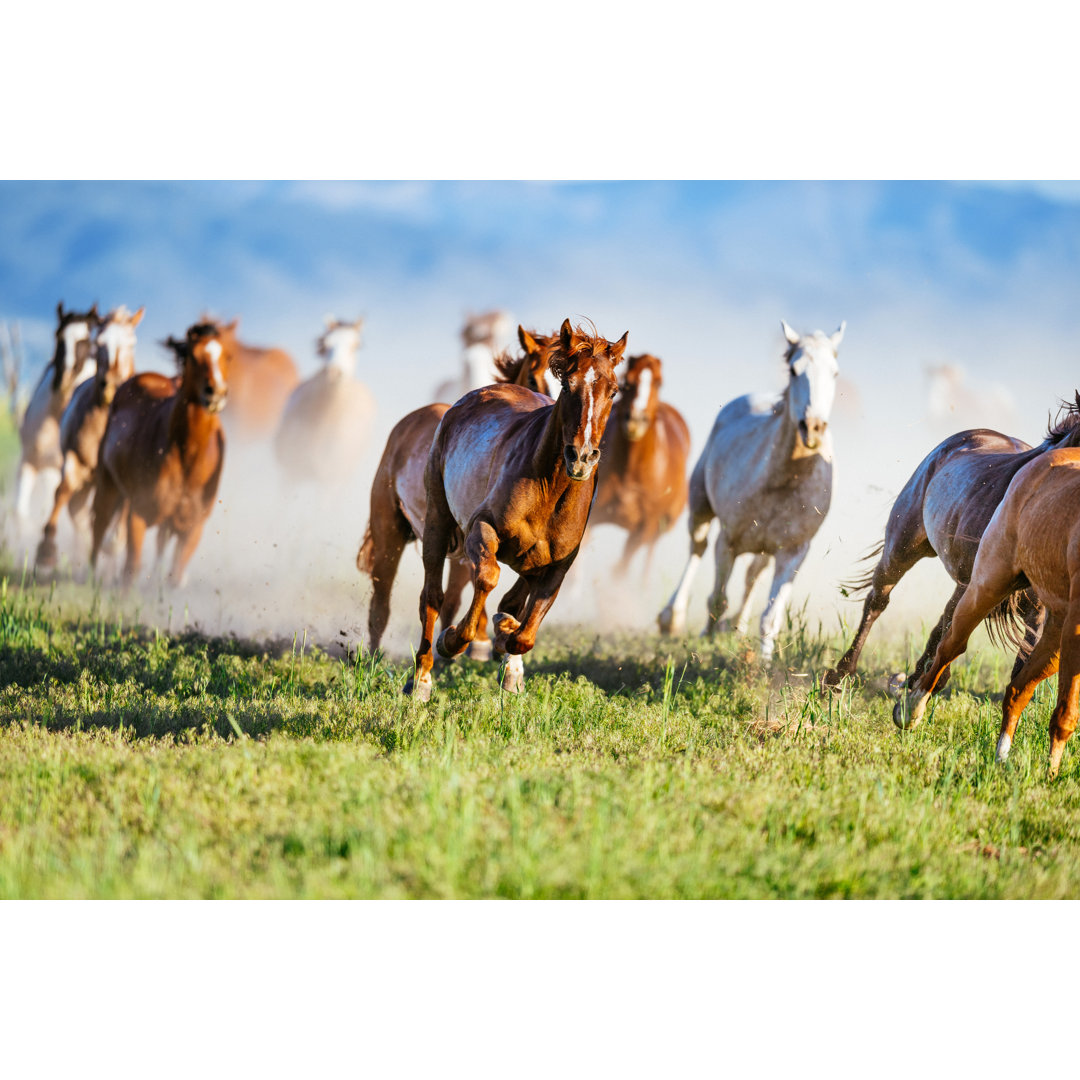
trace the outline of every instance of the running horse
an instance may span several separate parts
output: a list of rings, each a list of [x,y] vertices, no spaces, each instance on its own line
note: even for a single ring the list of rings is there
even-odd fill
[[[832,437],[828,426],[838,375],[837,353],[847,323],[829,336],[818,330],[802,337],[783,321],[789,384],[779,395],[745,395],[727,404],[718,414],[705,448],[691,475],[689,498],[690,556],[676,590],[657,620],[662,634],[683,632],[691,584],[706,547],[712,518],[719,518],[721,528],[715,545],[716,581],[708,603],[707,637],[716,632],[727,607],[726,589],[736,556],[745,553],[754,555],[746,573],[744,596],[736,621],[736,631],[746,633],[753,586],[772,558],[776,563],[768,601],[761,620],[761,661],[768,662],[772,657],[794,579],[829,508],[831,500],[833,465]]]
[[[1003,715],[996,751],[997,761],[1004,762],[1010,750],[1019,718],[1040,682],[1059,672],[1056,704],[1050,719],[1050,779],[1058,774],[1065,745],[1077,726],[1080,691],[1080,448],[1066,447],[1039,453],[1016,472],[982,537],[967,586],[925,672],[913,683],[905,700],[897,701],[892,718],[899,728],[911,729],[921,721],[930,694],[937,690],[950,665],[965,649],[972,631],[1014,593],[1029,586],[1045,610],[1045,624],[1034,648],[1010,679],[1003,698]]]
[[[82,520],[94,488],[94,474],[111,404],[119,386],[134,375],[136,336],[135,331],[146,310],[141,306],[133,315],[124,305],[108,314],[97,331],[94,349],[96,362],[96,377],[80,384],[75,390],[60,422],[60,444],[63,457],[61,475],[52,510],[36,553],[35,566],[45,571],[54,570],[57,560],[56,532],[61,514],[66,506],[78,532],[89,532]]]
[[[95,566],[106,532],[122,504],[126,507],[127,531],[124,582],[130,584],[139,570],[146,528],[157,526],[157,553],[160,561],[170,538],[177,537],[169,584],[180,585],[215,501],[224,461],[225,439],[219,415],[226,402],[232,357],[217,325],[202,322],[189,328],[183,340],[167,339],[182,371],[175,379],[153,372],[142,373],[124,383],[116,393],[100,448],[93,516],[93,545],[90,563]]]
[[[60,445],[60,421],[76,387],[93,377],[96,367],[91,351],[92,336],[100,321],[96,303],[86,312],[65,311],[62,301],[57,306],[57,324],[54,355],[45,368],[28,404],[19,430],[21,450],[15,493],[15,514],[21,528],[28,522],[33,491],[39,476],[46,472],[56,481],[50,485],[50,497],[54,493],[63,461]]]
[[[902,578],[920,559],[938,556],[956,585],[909,679],[913,682],[923,675],[970,582],[980,540],[1016,474],[1033,459],[1053,449],[1080,445],[1080,393],[1073,404],[1064,406],[1056,421],[1048,426],[1046,438],[1035,448],[1016,438],[985,428],[962,431],[944,440],[920,463],[895,501],[888,519],[884,541],[869,557],[881,556],[867,576],[851,584],[852,591],[869,590],[864,602],[861,620],[852,644],[836,666],[824,675],[825,685],[837,685],[847,676],[853,675],[870,630],[889,602],[892,591]],[[1012,671],[1015,676],[1037,638],[1041,609],[1032,593],[1025,591],[1008,598],[990,617],[988,626],[993,636],[1002,642],[1021,645]],[[1015,618],[1021,618],[1026,628],[1022,645],[1012,628]]]
[[[508,333],[511,325],[508,315],[502,311],[497,310],[478,315],[468,314],[461,334],[463,346],[461,374],[438,385],[434,395],[436,401],[456,402],[465,393],[497,382],[498,368],[496,360],[500,343]]]
[[[275,455],[284,474],[291,480],[330,483],[347,481],[354,473],[368,445],[375,407],[371,391],[354,377],[363,319],[348,323],[327,315],[326,329],[316,343],[317,353],[325,362],[321,370],[297,386],[288,399],[274,442]]]
[[[425,469],[434,433],[450,405],[438,402],[413,411],[396,424],[390,434],[372,485],[369,520],[356,560],[358,569],[372,578],[373,594],[368,613],[368,644],[371,651],[379,648],[389,618],[391,593],[401,556],[407,544],[422,537],[426,514]],[[522,351],[516,358],[506,352],[495,358],[499,381],[525,387],[542,394],[551,351],[560,339],[532,333],[519,326],[518,335]],[[447,588],[440,613],[441,625],[449,625],[456,613],[471,570],[463,556],[450,556]],[[487,637],[487,613],[482,613],[469,653],[473,659],[488,660],[491,656],[491,644]]]
[[[506,691],[519,692],[524,685],[522,656],[534,646],[537,631],[577,554],[595,493],[600,446],[618,385],[615,369],[624,356],[627,334],[615,343],[573,327],[566,319],[549,358],[549,370],[560,380],[561,392],[557,400],[513,384],[499,384],[468,393],[445,413],[434,435],[425,472],[426,508],[423,536],[424,584],[420,600],[422,632],[414,673],[404,691],[426,701],[431,696],[434,624],[444,603],[443,566],[448,554],[465,552],[473,588],[472,601],[461,623],[444,626],[434,647],[447,660],[464,651],[475,636],[488,597],[498,584],[500,561],[519,574],[493,619],[496,653],[509,655],[501,684]]]
[[[646,573],[658,538],[670,529],[686,505],[688,486],[686,479],[691,437],[684,418],[674,407],[660,400],[662,361],[648,353],[629,358],[616,403],[602,443],[596,499],[589,525],[613,523],[629,531],[623,553],[613,573],[618,577],[624,576],[636,551],[647,544]]]
[[[277,431],[288,399],[301,381],[292,357],[282,349],[250,346],[238,341],[236,335],[239,318],[223,326],[204,316],[200,323],[214,325],[218,331],[220,344],[233,357],[229,380],[229,413],[227,427],[230,435],[240,440],[253,440],[272,437]]]

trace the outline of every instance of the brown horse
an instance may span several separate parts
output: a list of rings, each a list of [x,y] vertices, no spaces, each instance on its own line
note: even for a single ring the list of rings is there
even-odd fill
[[[614,572],[619,577],[626,575],[632,557],[642,545],[648,545],[646,573],[657,538],[670,529],[685,507],[688,493],[687,466],[690,450],[690,430],[677,409],[659,399],[662,382],[662,361],[648,353],[630,358],[603,441],[596,499],[589,524],[613,523],[629,531],[625,546]]]
[[[372,485],[369,520],[357,557],[357,568],[372,577],[374,591],[368,613],[368,646],[373,650],[378,649],[389,618],[391,590],[405,545],[422,536],[426,512],[424,473],[434,433],[450,404],[440,403],[417,409],[399,421],[390,434]],[[500,380],[542,392],[549,355],[558,338],[534,334],[519,326],[518,334],[523,352],[516,358],[507,353],[495,358]],[[447,588],[440,614],[441,625],[449,625],[458,609],[463,589],[469,578],[469,567],[464,558],[451,556]],[[486,636],[486,614],[482,614],[469,654],[473,659],[490,660],[491,645]]]
[[[60,444],[60,421],[76,387],[93,376],[96,365],[91,355],[92,336],[100,321],[96,303],[85,313],[65,311],[61,301],[57,306],[57,328],[55,334],[55,351],[33,392],[20,425],[21,454],[15,491],[15,512],[21,528],[28,523],[34,487],[40,474],[49,474],[50,497],[54,494],[63,460]]]
[[[1006,760],[1020,715],[1040,683],[1060,670],[1057,699],[1050,721],[1051,744],[1049,773],[1052,778],[1058,773],[1064,747],[1077,725],[1080,693],[1080,449],[1072,447],[1041,453],[1018,470],[983,536],[969,582],[929,667],[894,710],[894,722],[901,728],[912,728],[920,722],[929,696],[939,686],[943,673],[964,650],[974,628],[1014,592],[1029,585],[1047,612],[1043,631],[1029,657],[1013,675],[1004,695],[1002,723],[996,753],[998,761]]]
[[[1049,427],[1045,440],[1037,447],[989,429],[973,429],[957,433],[940,443],[919,465],[896,500],[890,513],[878,563],[866,577],[851,586],[856,590],[869,589],[858,630],[848,651],[824,678],[825,685],[836,685],[845,677],[854,674],[862,648],[875,621],[887,607],[893,588],[920,559],[937,556],[957,584],[910,677],[913,682],[923,674],[970,581],[980,539],[1015,475],[1028,463],[1049,450],[1080,443],[1080,394],[1074,405],[1064,407],[1064,413]],[[1014,614],[1026,623],[1026,635],[1013,669],[1015,675],[1036,640],[1041,611],[1033,596],[1026,592],[1010,598],[991,617],[990,628],[1004,643],[1016,636],[1011,629]]]
[[[431,696],[434,623],[444,603],[443,565],[448,554],[463,551],[471,569],[473,599],[461,625],[444,626],[436,645],[441,656],[450,659],[464,650],[476,635],[487,598],[499,581],[499,561],[517,571],[519,579],[504,597],[494,619],[496,652],[509,654],[502,687],[515,693],[523,688],[522,655],[533,647],[538,629],[577,554],[594,497],[600,445],[618,386],[614,367],[623,359],[627,335],[614,343],[574,328],[566,319],[549,360],[550,369],[560,380],[562,391],[556,401],[516,385],[496,385],[468,393],[445,413],[433,439],[426,469],[426,513],[423,536],[424,584],[420,601],[422,633],[414,674],[404,690],[426,701]]]
[[[234,319],[227,325],[216,324],[221,344],[233,358],[229,379],[229,408],[226,426],[231,436],[241,440],[251,440],[271,437],[278,429],[288,399],[300,382],[299,373],[291,356],[281,349],[249,346],[238,341],[235,333],[240,319]],[[200,321],[205,324],[213,322],[205,317]]]
[[[36,552],[36,567],[46,571],[54,569],[57,559],[56,532],[65,505],[78,528],[94,488],[93,483],[100,445],[117,388],[134,374],[136,337],[135,331],[145,312],[142,306],[133,315],[123,305],[108,315],[98,330],[94,348],[97,368],[95,377],[80,384],[74,392],[60,422],[60,442],[63,459],[60,483],[57,489],[52,510]]]
[[[92,566],[96,562],[106,531],[122,503],[127,506],[127,547],[124,577],[129,584],[138,572],[146,528],[156,526],[159,560],[170,537],[177,537],[169,583],[179,585],[214,504],[224,462],[225,438],[219,415],[227,399],[231,357],[216,325],[203,323],[190,327],[183,342],[169,337],[167,344],[175,353],[181,368],[180,376],[171,379],[157,373],[145,372],[127,381],[117,390],[100,448],[94,508]]]

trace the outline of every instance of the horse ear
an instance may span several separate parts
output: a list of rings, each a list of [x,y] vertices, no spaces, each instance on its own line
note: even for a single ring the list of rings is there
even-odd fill
[[[334,328],[337,324],[336,318],[333,314],[327,313],[324,316],[324,322],[327,329],[330,330]]]
[[[532,356],[540,352],[540,348],[532,334],[519,324],[518,331],[518,335],[519,341],[526,354]]]
[[[58,321],[62,320],[64,312],[63,301],[58,301],[57,308],[57,315]]]
[[[235,317],[230,323],[223,327],[224,331],[231,333],[235,333],[239,323],[240,319],[239,317]]]
[[[361,330],[364,324],[364,318],[360,316],[352,325],[357,331]]]
[[[800,339],[799,334],[788,325],[785,320],[781,320],[781,323],[784,335],[789,344],[793,345],[797,345]]]
[[[610,351],[613,361],[616,365],[622,360],[628,339],[628,330],[619,340],[612,345]]]
[[[836,352],[843,338],[846,328],[846,320],[840,324],[838,329],[830,336],[830,340],[834,353]]]
[[[134,328],[140,323],[145,313],[145,306],[140,306],[140,307],[131,318],[131,326]]]
[[[566,318],[560,328],[560,342],[564,350],[568,352],[572,349],[573,343],[573,331],[569,319]]]

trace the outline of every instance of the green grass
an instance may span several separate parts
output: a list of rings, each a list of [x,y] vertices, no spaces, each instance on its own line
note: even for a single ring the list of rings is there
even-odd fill
[[[406,666],[367,655],[334,658],[299,641],[269,645],[139,628],[130,602],[74,585],[20,588],[17,580],[0,583],[0,897],[1056,897],[1080,895],[1080,778],[1072,746],[1058,781],[1045,780],[1052,684],[1045,686],[1024,717],[1010,763],[997,767],[993,753],[1008,658],[985,646],[956,676],[920,730],[901,735],[891,725],[891,702],[880,688],[919,637],[868,654],[865,680],[838,698],[815,689],[820,672],[839,651],[841,636],[809,631],[800,616],[789,630],[785,660],[768,673],[741,658],[745,645],[730,636],[709,644],[636,635],[608,638],[550,627],[527,660],[527,694],[500,695],[492,668],[465,660],[436,670],[436,697],[425,707],[400,696]]]

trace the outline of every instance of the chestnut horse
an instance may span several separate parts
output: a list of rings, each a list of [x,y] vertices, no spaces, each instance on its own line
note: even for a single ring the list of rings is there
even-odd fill
[[[134,375],[136,337],[135,330],[144,315],[143,307],[133,314],[122,305],[108,315],[98,330],[95,343],[96,375],[76,388],[60,421],[60,440],[63,462],[60,482],[55,495],[54,504],[36,553],[36,566],[44,570],[54,569],[57,559],[56,533],[62,511],[66,506],[73,522],[79,527],[91,494],[100,445],[108,419],[109,409],[119,386]]]
[[[463,551],[470,567],[474,596],[462,623],[443,627],[436,648],[448,660],[463,651],[476,635],[488,595],[498,585],[500,561],[519,574],[493,619],[496,652],[509,654],[501,685],[513,693],[524,688],[522,656],[533,647],[538,629],[577,554],[595,493],[600,445],[618,386],[615,367],[623,358],[627,334],[615,343],[574,328],[565,320],[548,364],[563,388],[557,401],[516,385],[500,384],[468,393],[444,414],[432,442],[425,474],[426,510],[423,537],[424,584],[420,601],[422,632],[414,673],[404,691],[426,701],[431,696],[434,623],[444,603],[443,566],[448,554]]]
[[[138,572],[146,528],[156,526],[159,560],[170,537],[177,537],[169,583],[179,585],[214,504],[224,462],[225,438],[219,415],[226,402],[231,356],[216,325],[203,322],[190,327],[184,340],[167,339],[181,367],[181,376],[172,379],[149,371],[126,381],[116,393],[100,448],[97,472],[91,564],[95,565],[107,529],[122,503],[127,505],[127,545],[124,579],[129,584]]]
[[[233,358],[229,378],[229,408],[226,426],[231,436],[242,441],[271,437],[277,430],[288,399],[301,381],[292,357],[280,348],[266,348],[250,346],[239,342],[235,336],[239,319],[225,325],[215,323],[221,345]],[[204,317],[201,323],[209,324],[214,321]]]
[[[1080,693],[1080,449],[1071,447],[1043,452],[1018,470],[984,532],[974,563],[970,581],[935,652],[932,663],[894,709],[894,722],[901,728],[914,728],[921,720],[930,694],[939,686],[942,675],[965,648],[970,635],[981,622],[1014,592],[1029,585],[1046,611],[1045,624],[1036,646],[1008,683],[1003,702],[1003,717],[996,752],[998,762],[1007,759],[1019,717],[1039,684],[1060,670],[1056,705],[1050,718],[1050,778],[1058,774],[1064,747],[1077,725]]]
[[[687,504],[687,466],[690,450],[690,432],[684,419],[675,408],[659,399],[662,382],[662,361],[648,353],[629,358],[613,413],[604,435],[596,498],[589,526],[611,522],[629,531],[625,546],[614,572],[617,577],[624,576],[636,551],[647,544],[646,574],[657,538],[670,529]]]
[[[370,391],[354,377],[363,321],[344,322],[327,315],[326,329],[316,343],[318,355],[326,361],[322,369],[298,385],[288,399],[274,442],[275,455],[283,472],[290,480],[323,483],[343,482],[352,477],[368,445],[376,405]]]
[[[854,641],[836,666],[824,675],[825,685],[835,685],[854,672],[872,626],[888,605],[893,588],[919,560],[937,555],[956,586],[912,673],[911,680],[917,680],[926,669],[969,583],[981,537],[1015,475],[1032,459],[1050,450],[1080,443],[1080,393],[1074,405],[1064,407],[1064,415],[1048,428],[1047,436],[1038,447],[989,429],[964,430],[944,440],[921,462],[897,498],[890,513],[882,546],[874,553],[882,556],[871,572],[851,587],[856,590],[869,589]],[[990,630],[1003,642],[1013,642],[1012,616],[1023,618],[1027,634],[1012,671],[1015,675],[1037,638],[1041,609],[1029,591],[1013,596],[991,615]]]
[[[96,303],[86,313],[66,312],[61,301],[57,306],[57,321],[54,355],[44,370],[26,408],[19,431],[21,448],[15,495],[15,513],[21,528],[28,522],[33,489],[40,474],[49,473],[50,497],[54,494],[63,460],[60,444],[60,420],[77,386],[93,377],[96,366],[91,351],[91,338],[100,321]]]
[[[368,646],[372,650],[378,649],[389,618],[391,590],[405,545],[422,536],[426,512],[424,473],[434,433],[450,404],[440,403],[417,409],[399,421],[390,434],[372,485],[369,520],[356,560],[358,569],[372,577],[374,591],[368,612]],[[533,334],[519,326],[518,333],[523,352],[515,358],[506,353],[495,358],[500,381],[524,386],[539,393],[545,381],[550,351],[559,338]],[[449,625],[457,611],[470,569],[463,557],[450,556],[448,585],[440,614],[441,625]],[[486,614],[482,614],[469,654],[473,659],[490,660],[492,646],[486,635]]]

